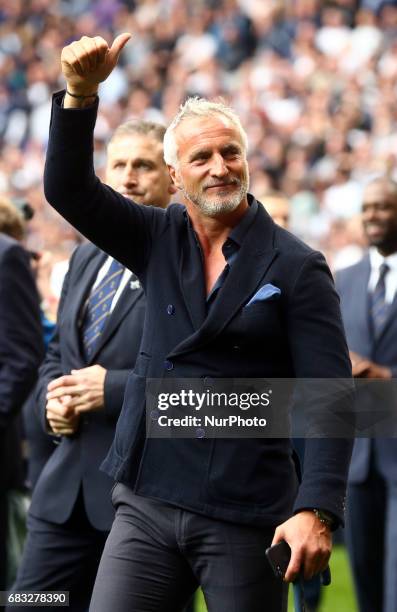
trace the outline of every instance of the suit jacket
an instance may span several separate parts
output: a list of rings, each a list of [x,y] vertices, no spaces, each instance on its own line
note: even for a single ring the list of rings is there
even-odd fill
[[[31,269],[28,254],[17,241],[0,232],[0,491],[10,486],[14,486],[19,479],[19,466],[18,445],[20,441],[18,432],[19,426],[15,417],[23,404],[37,377],[37,371],[44,354],[39,307],[39,297]]]
[[[90,243],[77,248],[71,259],[69,270],[63,285],[55,334],[49,345],[46,356],[40,371],[36,394],[36,401],[43,427],[47,429],[45,414],[47,386],[50,381],[71,371],[95,364],[103,366],[107,371],[105,382],[105,405],[103,410],[88,413],[81,418],[78,432],[72,436],[63,436],[60,443],[46,464],[35,487],[30,510],[33,515],[56,523],[64,523],[71,514],[79,491],[82,486],[86,511],[90,521],[96,529],[109,530],[114,515],[110,500],[111,479],[98,469],[108,450],[113,438],[115,425],[121,408],[128,372],[133,368],[141,339],[145,308],[142,288],[132,288],[128,282],[112,313],[90,361],[86,361],[82,352],[79,328],[84,304],[100,269],[108,256]]]
[[[43,430],[42,423],[38,417],[35,397],[36,395],[34,388],[28,399],[24,404],[22,412],[23,422],[23,431],[27,443],[28,455],[25,484],[32,493],[41,472],[49,458],[55,450],[56,446],[54,437]]]
[[[349,349],[381,365],[391,367],[394,378],[397,374],[397,297],[395,296],[382,331],[378,338],[374,337],[371,326],[368,286],[371,270],[369,257],[367,254],[361,261],[354,265],[338,272],[336,276],[336,286],[341,298],[341,308]],[[364,482],[369,477],[371,452],[373,452],[379,469],[386,480],[397,482],[397,440],[383,438],[371,440],[367,438],[358,438],[355,444],[349,474],[349,482],[354,483]]]
[[[204,277],[199,249],[184,206],[172,205],[166,210],[138,206],[99,182],[94,173],[92,163],[92,133],[95,122],[95,107],[73,112],[60,108],[60,97],[54,97],[45,179],[47,199],[72,223],[133,270],[140,277],[147,296],[147,315],[141,349],[134,372],[130,375],[112,449],[104,464],[107,472],[130,486],[137,494],[154,498],[225,520],[273,526],[291,514],[296,494],[294,509],[319,507],[332,511],[342,522],[345,485],[351,443],[346,440],[312,440],[307,444],[305,474],[297,496],[297,480],[289,439],[154,439],[145,437],[145,378],[202,378],[207,386],[215,378],[350,377],[350,365],[340,316],[338,298],[324,259],[289,233],[276,226],[261,205],[251,198],[255,213],[240,250],[208,316],[206,312]],[[270,282],[281,290],[279,299],[262,301],[243,308],[259,288]]]

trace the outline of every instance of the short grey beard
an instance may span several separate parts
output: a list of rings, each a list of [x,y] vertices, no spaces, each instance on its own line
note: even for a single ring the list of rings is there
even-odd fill
[[[182,186],[182,191],[185,197],[196,205],[202,213],[204,215],[208,217],[215,217],[222,213],[224,214],[235,211],[247,194],[248,188],[247,180],[240,182],[239,191],[228,200],[210,201],[205,199],[201,194],[189,193],[186,191],[184,186]]]

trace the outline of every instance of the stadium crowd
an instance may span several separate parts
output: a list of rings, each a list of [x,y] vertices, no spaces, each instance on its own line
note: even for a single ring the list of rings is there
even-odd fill
[[[58,66],[61,47],[82,35],[101,35],[108,41],[121,31],[132,31],[135,41],[124,49],[120,64],[100,89],[101,104],[96,133],[96,160],[99,171],[104,165],[106,140],[118,124],[132,116],[167,123],[187,95],[222,96],[236,109],[248,131],[250,143],[249,158],[252,190],[259,195],[270,189],[281,190],[291,198],[292,230],[327,253],[335,268],[354,261],[360,256],[362,237],[355,216],[359,210],[363,184],[372,173],[393,172],[397,148],[396,109],[394,98],[397,81],[397,7],[395,2],[340,0],[329,2],[317,0],[216,0],[97,0],[30,0],[4,0],[0,8],[0,192],[27,199],[37,212],[30,224],[29,247],[35,250],[49,249],[57,260],[67,257],[79,236],[44,203],[42,184],[43,159],[47,142],[51,93],[64,87]]]
[[[334,272],[360,260],[366,247],[360,215],[365,189],[370,181],[380,175],[397,180],[397,112],[395,102],[397,86],[397,1],[369,0],[60,0],[4,0],[0,4],[0,193],[23,207],[28,203],[35,213],[29,221],[25,244],[31,253],[42,303],[42,323],[52,330],[67,261],[75,246],[83,241],[79,233],[46,204],[43,189],[43,170],[48,138],[52,94],[65,86],[59,67],[62,47],[83,36],[101,36],[109,42],[122,32],[133,32],[133,40],[123,51],[118,64],[99,90],[100,104],[95,133],[95,162],[98,175],[105,180],[107,144],[118,125],[133,118],[167,125],[189,95],[223,99],[236,110],[247,131],[249,141],[248,158],[251,188],[259,201],[284,200],[289,229],[312,246],[324,252]]]

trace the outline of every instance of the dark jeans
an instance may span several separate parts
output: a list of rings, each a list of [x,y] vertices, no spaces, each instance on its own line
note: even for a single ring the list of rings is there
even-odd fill
[[[131,490],[122,484],[117,484],[113,492],[113,502],[116,509],[116,517],[106,544],[97,575],[90,607],[90,612],[132,612],[177,612],[183,609],[198,586],[202,587],[209,612],[285,612],[287,604],[287,586],[275,578],[265,556],[265,551],[272,541],[274,529],[262,529],[225,522],[207,517],[154,500],[134,495]]]
[[[16,582],[13,586],[13,590],[43,591],[60,590],[69,591],[69,612],[87,612],[95,579],[97,569],[108,532],[99,531],[93,528],[89,522],[85,512],[81,491],[70,519],[65,523],[60,525],[29,516],[28,521],[28,534],[24,549],[22,560],[18,572]],[[26,611],[26,607],[12,607],[9,612]],[[49,612],[49,607],[34,607],[35,611]]]

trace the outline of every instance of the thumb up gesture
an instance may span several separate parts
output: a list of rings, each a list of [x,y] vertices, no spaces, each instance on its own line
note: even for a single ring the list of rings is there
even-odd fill
[[[62,50],[61,59],[62,71],[67,83],[67,91],[77,97],[93,96],[97,93],[98,85],[107,78],[114,68],[117,63],[120,54],[122,50],[131,37],[130,33],[123,33],[116,37],[111,46],[100,36],[92,38],[84,36],[78,41],[73,42]]]

